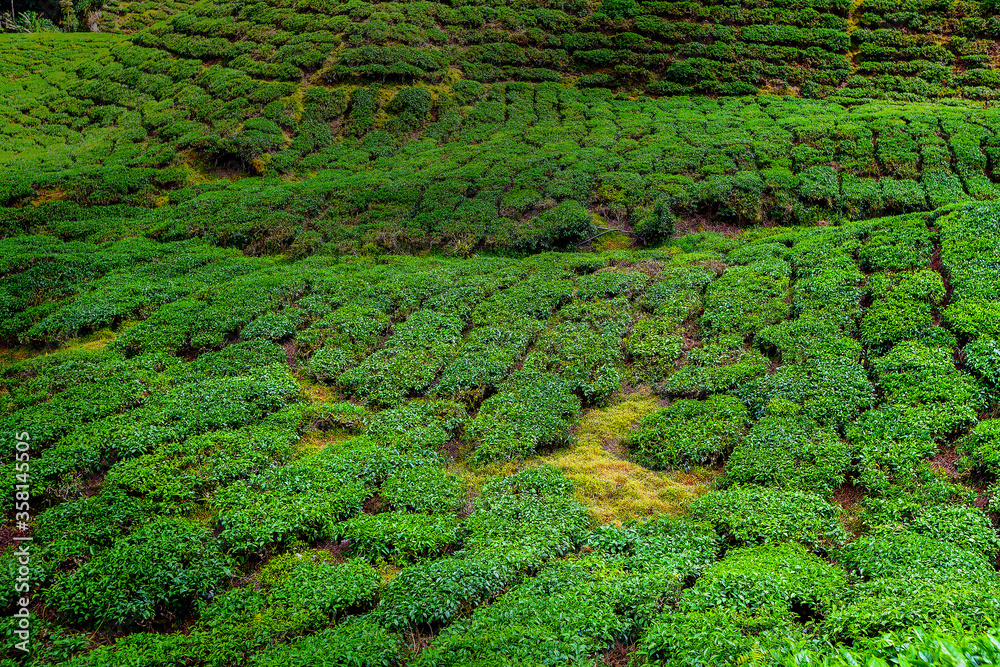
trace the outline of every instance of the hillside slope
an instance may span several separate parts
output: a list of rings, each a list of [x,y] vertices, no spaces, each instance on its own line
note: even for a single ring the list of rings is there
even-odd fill
[[[410,661],[417,665],[584,664],[630,645],[653,664],[739,664],[753,653],[780,655],[788,639],[855,643],[950,617],[973,629],[1000,612],[995,519],[998,433],[1000,209],[982,203],[834,227],[757,230],[735,239],[712,235],[681,237],[656,250],[541,254],[522,259],[342,258],[319,255],[296,262],[251,257],[200,242],[133,240],[101,245],[27,235],[2,241],[4,311],[0,327],[11,355],[1,369],[5,428],[29,433],[37,553],[31,582],[48,618],[33,665],[57,663],[59,646],[77,646],[75,665],[162,664],[183,655],[188,665],[303,665],[314,659]],[[592,449],[593,424],[608,420],[619,405],[618,448]],[[648,501],[620,496],[629,466]],[[595,522],[651,516],[643,527],[595,527]],[[5,508],[12,508],[15,481],[10,463]],[[573,431],[582,414],[591,431]]]
[[[996,22],[979,4],[841,5],[737,7],[676,3],[448,5],[430,2],[238,5],[202,0],[130,36],[93,36],[101,45],[84,58],[73,36],[23,36],[0,45],[0,58],[17,63],[36,51],[50,75],[26,74],[18,64],[4,82],[12,99],[2,132],[11,139],[0,155],[6,178],[0,189],[0,234],[52,230],[68,238],[121,238],[137,232],[171,239],[194,236],[257,253],[290,250],[295,239],[308,236],[305,253],[327,242],[350,252],[366,246],[410,250],[433,248],[461,254],[480,248],[526,250],[568,247],[607,227],[625,230],[640,245],[667,236],[676,218],[684,229],[702,222],[799,224],[933,209],[954,201],[996,198],[995,76],[990,41]],[[589,223],[573,202],[588,210]]]
[[[988,3],[928,0],[749,0],[745,3],[536,0],[529,2],[173,1],[159,5],[115,0],[95,20],[106,33],[6,35],[0,41],[0,421],[5,457],[0,478],[3,667],[292,667],[784,666],[866,664],[993,664],[1000,642],[987,634],[1000,616],[1000,113],[995,106],[998,21]],[[29,615],[31,652],[17,649],[20,607]],[[29,564],[14,551],[30,535]]]

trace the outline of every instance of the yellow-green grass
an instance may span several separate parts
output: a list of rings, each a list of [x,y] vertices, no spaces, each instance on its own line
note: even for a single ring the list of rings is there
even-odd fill
[[[628,460],[621,446],[622,439],[631,432],[640,420],[661,407],[656,397],[644,392],[625,397],[608,407],[592,410],[584,414],[577,428],[573,445],[567,449],[532,459],[528,464],[546,463],[559,467],[576,485],[576,497],[590,508],[593,517],[600,524],[620,524],[629,520],[642,521],[660,514],[679,516],[685,514],[691,501],[706,490],[713,473],[701,469],[686,473],[678,471],[656,472]]]
[[[340,447],[341,444],[350,440],[356,437],[347,431],[339,429],[332,429],[325,431],[313,431],[306,434],[296,443],[294,447],[297,457],[306,456],[320,452],[330,447]]]
[[[118,336],[116,332],[109,328],[105,328],[87,335],[68,340],[56,349],[37,348],[27,345],[18,345],[10,347],[0,347],[0,369],[5,367],[28,359],[58,352],[62,353],[71,352],[91,352],[103,349]]]

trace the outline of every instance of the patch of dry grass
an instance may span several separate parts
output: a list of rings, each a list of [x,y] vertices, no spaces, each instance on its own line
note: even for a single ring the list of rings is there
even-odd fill
[[[584,414],[577,429],[574,445],[568,449],[538,457],[528,462],[549,463],[561,469],[577,485],[576,497],[589,507],[595,520],[601,524],[620,524],[629,520],[640,521],[659,514],[678,516],[685,514],[689,503],[706,490],[712,475],[709,471],[697,470],[690,472],[656,472],[627,460],[620,442],[641,419],[660,408],[657,398],[648,394],[634,394],[609,407],[592,410]]]
[[[119,332],[115,332],[109,328],[105,328],[83,337],[68,340],[61,346],[60,351],[86,351],[90,352],[103,349],[112,341],[116,338]]]
[[[296,443],[294,448],[297,457],[315,454],[324,450],[332,446],[336,447],[343,443],[356,437],[347,431],[338,429],[332,429],[324,431],[313,431],[306,434]]]
[[[528,466],[523,463],[519,466],[516,462],[499,461],[477,466],[471,465],[463,460],[454,460],[447,465],[447,470],[461,478],[470,494],[474,496],[478,494],[487,481],[496,477],[506,477],[512,475]]]
[[[25,345],[21,345],[10,347],[0,347],[0,368],[10,365],[35,357],[43,356],[57,352],[90,352],[104,349],[119,334],[109,328],[105,328],[85,336],[69,339],[56,349],[40,349]]]
[[[303,395],[313,402],[328,403],[336,403],[344,399],[332,388],[324,383],[315,381],[306,373],[304,369],[299,369],[292,372],[292,376],[300,386]]]
[[[0,369],[5,367],[44,353],[43,351],[33,349],[29,346],[17,346],[13,347],[0,347]]]

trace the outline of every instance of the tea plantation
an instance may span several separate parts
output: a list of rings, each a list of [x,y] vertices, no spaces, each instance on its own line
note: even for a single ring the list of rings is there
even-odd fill
[[[1000,110],[1000,5],[969,0],[743,0],[335,1],[331,0],[62,2],[61,32],[38,20],[1,21],[0,55],[0,495],[1,667],[495,667],[980,666],[1000,664]]]

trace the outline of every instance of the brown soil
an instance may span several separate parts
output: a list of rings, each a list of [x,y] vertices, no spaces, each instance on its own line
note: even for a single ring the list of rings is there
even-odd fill
[[[959,458],[954,446],[949,446],[941,445],[936,455],[930,459],[931,466],[940,470],[947,474],[952,479],[957,479],[960,475],[955,462]]]
[[[461,444],[458,440],[453,438],[439,448],[439,452],[445,456],[449,460],[455,460],[460,456],[461,450]]]
[[[366,500],[363,506],[363,511],[365,514],[372,515],[382,513],[388,511],[390,505],[377,493]]]
[[[845,485],[835,490],[833,496],[834,502],[842,507],[846,511],[850,510],[860,503],[864,496],[864,491],[852,485]]]
[[[600,660],[599,665],[610,667],[628,667],[631,656],[637,649],[635,642],[628,642],[625,640],[618,640],[613,646],[606,650]]]
[[[0,552],[6,552],[8,548],[16,544],[13,538],[16,536],[20,536],[19,531],[15,531],[12,525],[5,523],[0,526]]]
[[[293,340],[289,340],[282,343],[282,347],[284,348],[287,363],[292,370],[295,370],[299,368],[297,357],[299,351],[297,345]]]
[[[404,633],[405,640],[409,647],[411,652],[411,656],[415,658],[425,649],[430,645],[434,637],[433,632],[426,627],[420,627],[418,628],[409,628]]]
[[[99,493],[103,486],[105,474],[106,473],[102,472],[87,476],[82,482],[82,494],[87,497],[93,497]]]
[[[699,213],[679,218],[675,226],[675,236],[681,236],[689,234],[708,232],[716,233],[729,238],[734,238],[744,231],[744,228],[736,224],[719,222],[718,220],[714,220],[710,214],[706,213]]]
[[[347,553],[350,549],[350,540],[342,540],[338,542],[328,541],[316,544],[314,548],[318,550],[324,550],[330,553],[336,563],[340,563],[345,562],[348,558]]]

